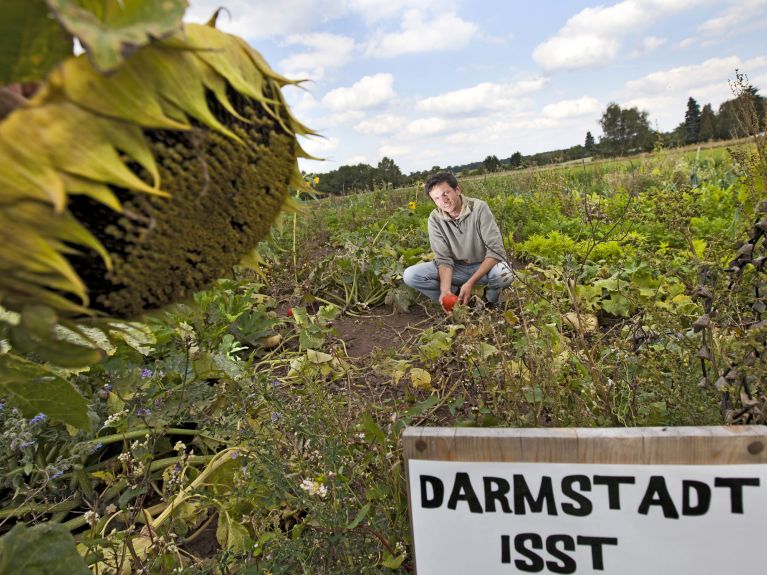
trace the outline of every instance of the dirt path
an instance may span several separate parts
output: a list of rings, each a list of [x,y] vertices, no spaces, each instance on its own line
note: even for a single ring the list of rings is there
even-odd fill
[[[384,307],[373,310],[370,317],[360,317],[344,316],[340,317],[334,322],[334,326],[338,333],[338,338],[344,342],[348,356],[354,358],[360,358],[368,356],[377,349],[384,350],[396,350],[408,343],[424,329],[434,322],[420,306],[412,306],[410,312],[386,315],[388,308]]]

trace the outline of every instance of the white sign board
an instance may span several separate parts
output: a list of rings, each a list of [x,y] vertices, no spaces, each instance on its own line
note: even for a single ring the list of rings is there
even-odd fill
[[[647,575],[720,575],[733,569],[747,573],[764,573],[762,552],[767,513],[767,426],[712,426],[708,427],[646,428],[489,429],[409,427],[403,433],[416,575],[487,575],[519,573]]]
[[[417,575],[540,573],[615,574],[632,575],[697,573],[721,575],[736,566],[739,571],[757,573],[764,569],[762,553],[767,517],[767,465],[682,465],[678,466],[454,462],[410,459],[409,482]]]

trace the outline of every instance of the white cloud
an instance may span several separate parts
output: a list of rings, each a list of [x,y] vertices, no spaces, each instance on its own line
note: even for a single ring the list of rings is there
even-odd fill
[[[648,36],[643,39],[639,47],[632,51],[629,56],[631,58],[638,58],[646,55],[654,51],[661,46],[666,43],[666,39],[653,36]]]
[[[405,145],[399,145],[385,144],[378,147],[378,152],[381,157],[387,157],[395,159],[399,156],[404,156],[410,154],[412,151],[412,147]]]
[[[521,105],[520,96],[541,90],[546,84],[548,80],[544,78],[535,78],[518,82],[514,84],[500,84],[485,82],[469,88],[449,92],[444,94],[423,99],[416,104],[417,108],[422,111],[439,114],[462,114],[491,109],[515,109]]]
[[[763,0],[739,0],[733,3],[716,17],[708,20],[700,25],[698,29],[703,35],[719,35],[730,34],[737,31],[740,26],[753,20],[759,15],[764,14],[767,3]]]
[[[557,35],[538,45],[533,52],[533,59],[546,70],[553,70],[603,66],[616,58],[620,47],[620,42],[625,36],[642,28],[664,16],[691,8],[709,0],[625,0],[609,7],[601,6],[587,8],[570,18]]]
[[[340,141],[337,137],[331,137],[327,138],[321,137],[313,137],[309,138],[302,138],[301,145],[306,152],[312,156],[319,158],[322,158],[337,148],[339,147]]]
[[[438,117],[431,117],[414,120],[408,125],[407,130],[409,133],[419,135],[431,135],[446,131],[452,126],[445,119]]]
[[[316,109],[320,105],[311,92],[299,86],[291,85],[287,85],[282,88],[282,93],[295,115],[304,114]]]
[[[358,123],[354,128],[356,132],[363,134],[383,135],[395,133],[402,129],[408,121],[404,116],[388,115],[379,115],[368,119],[366,119]]]
[[[381,73],[371,76],[365,76],[349,88],[345,87],[335,89],[327,93],[322,100],[322,104],[336,111],[365,109],[374,107],[393,99],[396,95],[393,89],[394,76],[387,73]]]
[[[392,57],[404,54],[456,50],[461,49],[467,45],[475,35],[478,29],[475,24],[464,21],[453,13],[444,13],[435,17],[426,18],[425,13],[419,10],[408,10],[402,17],[400,31],[393,33],[386,33],[381,30],[376,31],[366,49],[366,54],[378,57]]]
[[[355,47],[353,39],[345,36],[323,33],[315,33],[300,35],[289,35],[285,41],[287,45],[299,45],[309,47],[310,51],[294,54],[280,61],[279,66],[285,75],[292,77],[305,77],[318,81],[324,78],[326,69],[345,66],[350,60]]]
[[[732,56],[724,58],[715,58],[696,64],[658,71],[626,83],[626,88],[620,95],[621,106],[634,107],[648,111],[652,121],[657,123],[660,130],[672,130],[683,117],[687,99],[692,96],[701,106],[710,102],[715,110],[724,101],[733,97],[728,81],[734,78],[736,68],[749,72],[752,80],[767,71],[767,56],[762,56],[743,61],[739,57]]]
[[[542,112],[545,117],[556,119],[563,119],[598,113],[601,108],[600,103],[595,98],[588,96],[584,96],[578,99],[558,101],[559,102],[545,106]]]
[[[725,84],[728,78],[733,76],[735,68],[742,67],[742,63],[738,57],[732,56],[730,57],[709,59],[700,64],[685,66],[654,72],[639,79],[627,82],[626,87],[630,92],[637,94],[656,94],[672,92],[679,92],[683,93],[691,87],[718,82]]]
[[[318,125],[326,127],[331,127],[358,122],[364,117],[364,113],[358,110],[344,110],[328,115],[317,121]]]
[[[360,164],[369,164],[369,161],[366,155],[355,155],[348,158],[341,163],[344,165],[348,165],[350,166]]]
[[[680,41],[677,45],[678,48],[685,49],[694,45],[697,40],[698,42],[698,38],[689,37]]]
[[[348,10],[345,2],[337,0],[282,0],[278,2],[243,0],[226,0],[226,9],[219,14],[216,26],[221,30],[241,36],[247,39],[267,38],[285,34],[307,32],[320,22],[337,18],[345,14]],[[222,4],[221,0],[192,0],[184,20],[194,22],[206,22]]]
[[[398,16],[403,10],[410,9],[414,9],[426,11],[433,10],[438,10],[443,12],[453,10],[453,2],[447,2],[444,0],[349,0],[348,4],[351,10],[358,13],[369,24]]]
[[[557,36],[536,47],[533,53],[534,60],[548,70],[565,69],[575,69],[594,66],[605,65],[615,58],[620,44],[616,39],[603,37],[593,34],[579,34],[570,36]]]

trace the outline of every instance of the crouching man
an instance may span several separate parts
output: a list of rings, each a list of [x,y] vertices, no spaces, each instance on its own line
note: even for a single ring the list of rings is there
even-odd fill
[[[513,273],[506,263],[506,254],[499,228],[486,202],[463,196],[457,180],[450,172],[439,172],[429,177],[424,189],[436,205],[428,220],[428,231],[431,248],[435,255],[433,261],[420,263],[407,268],[403,275],[405,284],[416,289],[440,305],[447,312],[443,298],[457,292],[459,303],[468,304],[474,284],[487,285],[486,298],[490,305],[497,305],[501,290],[513,281]]]

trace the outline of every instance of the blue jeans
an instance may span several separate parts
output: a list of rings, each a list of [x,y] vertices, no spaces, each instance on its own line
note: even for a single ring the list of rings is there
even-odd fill
[[[403,279],[405,284],[419,291],[434,301],[439,303],[440,289],[440,282],[437,266],[432,262],[423,262],[409,267],[403,272]],[[486,296],[487,300],[492,303],[498,303],[501,289],[511,284],[514,278],[513,272],[505,263],[499,262],[488,273],[477,281],[478,284],[487,285]],[[456,263],[453,268],[452,289],[456,294],[462,285],[468,280],[479,267],[481,263],[471,264]]]

